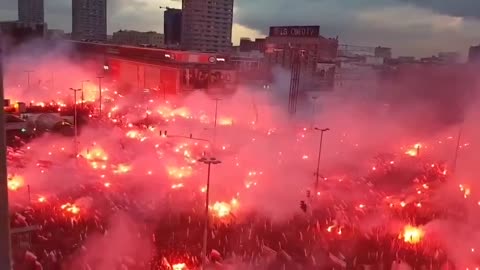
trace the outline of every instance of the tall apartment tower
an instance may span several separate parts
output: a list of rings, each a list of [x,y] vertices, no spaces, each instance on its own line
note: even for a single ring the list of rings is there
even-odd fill
[[[177,46],[181,44],[182,22],[182,10],[178,9],[167,8],[164,14],[164,36],[166,45]]]
[[[182,0],[182,47],[187,50],[192,50],[206,52],[222,52],[229,51],[232,46],[232,34],[233,14],[234,0]]]
[[[72,38],[76,40],[84,40],[105,41],[107,38],[107,0],[72,0]]]
[[[43,24],[44,22],[44,1],[42,0],[18,0],[18,18],[20,22],[27,23]]]

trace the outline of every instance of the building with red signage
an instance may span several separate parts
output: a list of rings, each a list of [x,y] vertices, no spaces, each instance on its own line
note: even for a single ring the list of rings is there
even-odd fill
[[[220,54],[170,50],[153,48],[137,47],[85,42],[67,41],[71,43],[75,55],[84,61],[90,60],[97,63],[98,68],[108,67],[107,77],[118,84],[120,90],[136,90],[150,89],[157,90],[161,93],[174,94],[193,89],[224,88],[234,87],[236,80],[236,72],[228,56]]]
[[[306,61],[305,60],[302,64],[306,67],[314,70],[318,62],[331,62],[337,57],[338,43],[338,39],[330,38],[326,38],[320,35],[320,26],[283,26],[279,27],[270,27],[270,34],[266,39],[266,56],[267,62],[271,65],[280,65],[287,68],[290,66],[296,52],[301,51]]]
[[[284,68],[290,69],[295,58],[299,55],[301,55],[300,63],[303,81],[328,81],[329,86],[333,84],[335,69],[335,61],[337,54],[339,43],[337,38],[327,38],[320,35],[320,26],[275,26],[270,28],[270,33],[265,42],[266,44],[265,60],[268,66],[280,66]],[[319,88],[315,86],[309,86],[306,88]]]

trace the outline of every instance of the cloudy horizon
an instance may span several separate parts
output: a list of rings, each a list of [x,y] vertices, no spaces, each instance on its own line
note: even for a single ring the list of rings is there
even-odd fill
[[[441,51],[457,51],[463,55],[467,53],[469,46],[480,43],[480,10],[480,1],[472,0],[458,0],[454,1],[444,0],[323,0],[297,0],[293,6],[290,0],[236,0],[232,42],[238,44],[240,37],[256,38],[266,36],[271,25],[320,25],[322,35],[328,37],[338,37],[342,44],[365,46],[383,46],[392,47],[395,55],[431,56]],[[178,9],[181,5],[181,0],[109,0],[108,5],[108,32],[111,33],[121,29],[163,32],[163,11],[158,6],[167,6]],[[51,29],[61,29],[71,32],[71,0],[45,0],[45,19]],[[17,0],[0,0],[0,20],[17,20]]]

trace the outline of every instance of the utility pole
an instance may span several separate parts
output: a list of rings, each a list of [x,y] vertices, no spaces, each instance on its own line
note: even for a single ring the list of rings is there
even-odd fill
[[[0,234],[0,269],[5,269],[9,270],[12,269],[11,253],[10,226],[9,214],[8,193],[7,161],[5,121],[5,113],[3,109],[0,112],[0,162]],[[5,101],[3,83],[3,44],[0,43],[0,100]]]
[[[82,91],[82,89],[78,89],[70,88],[74,93],[74,134],[74,144],[75,157],[79,156],[78,155],[78,135],[77,114],[77,92]]]
[[[213,144],[213,148],[217,147],[216,146],[216,141],[217,129],[217,125],[218,109],[218,102],[222,100],[219,98],[215,98],[215,110],[214,127],[214,133]]]
[[[81,89],[81,98],[82,108],[84,108],[84,102],[85,104],[84,95],[84,84],[85,82],[89,82],[89,80],[83,80],[81,83],[82,88]]]
[[[315,192],[315,197],[318,193],[319,180],[320,174],[319,174],[321,155],[322,150],[323,138],[324,132],[331,130],[328,128],[323,129],[315,128],[315,130],[319,130],[321,132],[319,148],[318,158],[316,171],[316,175]]]
[[[27,85],[29,91],[30,89],[30,74],[34,72],[30,70],[26,70],[23,72],[27,73]]]
[[[97,77],[99,80],[99,116],[101,120],[102,117],[102,79],[105,77],[101,76],[97,76]]]

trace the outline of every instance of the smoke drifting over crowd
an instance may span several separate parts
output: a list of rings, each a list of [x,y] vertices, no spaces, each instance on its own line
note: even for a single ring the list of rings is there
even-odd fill
[[[164,97],[141,89],[132,89],[128,94],[117,92],[113,81],[104,84],[104,117],[98,117],[98,86],[95,79],[98,73],[92,64],[71,60],[68,48],[29,50],[30,46],[9,57],[6,62],[6,96],[12,100],[64,109],[73,107],[73,93],[69,88],[77,88],[85,81],[85,106],[91,108],[89,121],[81,130],[76,148],[73,138],[47,134],[9,152],[10,196],[13,226],[40,225],[31,252],[44,269],[151,269],[197,269],[200,261],[207,166],[198,161],[201,157],[214,157],[222,162],[211,167],[209,253],[211,262],[236,269],[319,269],[346,264],[348,269],[354,269],[352,265],[391,264],[396,258],[404,263],[435,267],[451,263],[459,269],[474,269],[480,265],[479,226],[480,197],[477,193],[478,129],[477,84],[468,66],[442,67],[434,75],[422,70],[407,71],[351,89],[339,87],[333,92],[304,93],[300,98],[296,117],[286,113],[290,72],[276,69],[274,84],[268,89],[241,85],[233,95],[214,95],[203,91]],[[319,189],[315,188],[320,132],[314,128],[330,128],[324,135],[320,162]],[[298,207],[301,200],[307,205],[305,213]],[[28,87],[26,71],[32,71]],[[458,143],[458,160],[454,162]]]

